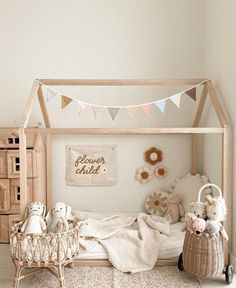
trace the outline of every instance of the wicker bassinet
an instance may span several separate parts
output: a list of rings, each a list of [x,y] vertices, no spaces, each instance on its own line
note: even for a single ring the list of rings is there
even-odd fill
[[[47,268],[51,272],[59,279],[61,287],[64,287],[64,283],[63,270],[64,266],[69,264],[73,265],[74,259],[78,255],[79,245],[77,224],[73,221],[69,221],[70,229],[62,233],[34,234],[19,233],[22,222],[20,222],[12,226],[10,238],[10,243],[12,259],[16,269],[16,270],[13,288],[18,287],[20,280],[29,275],[31,275],[35,272],[28,273],[23,275],[20,275],[24,268],[31,267]]]

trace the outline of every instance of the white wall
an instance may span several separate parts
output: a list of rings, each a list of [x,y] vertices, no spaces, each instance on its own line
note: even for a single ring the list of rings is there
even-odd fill
[[[1,1],[0,20],[0,32],[1,38],[0,55],[1,107],[0,120],[1,126],[10,126],[16,124],[34,78],[174,78],[188,78],[202,76],[203,58],[202,32],[204,27],[204,17],[201,6],[202,1],[181,0],[177,1],[135,0],[102,0],[98,1],[86,0],[18,1]],[[56,138],[53,142],[53,201],[60,200],[69,202],[74,208],[113,210],[131,210],[135,211],[143,209],[143,203],[147,193],[158,188],[167,190],[176,176],[181,176],[190,169],[190,139],[177,137],[171,142],[165,137],[139,137],[135,138],[131,137],[110,137]],[[94,187],[79,188],[65,187],[64,180],[64,146],[69,143],[114,143],[118,145],[119,165],[119,180],[117,186],[100,188]],[[107,112],[98,114],[97,121],[93,120],[91,111],[86,111],[80,117],[73,105],[61,114],[54,100],[48,104],[53,116],[52,123],[56,126],[64,125],[85,126],[133,127],[162,125],[173,126],[190,124],[194,107],[193,101],[186,98],[183,102],[183,109],[181,113],[170,103],[167,107],[167,114],[173,117],[163,116],[154,109],[150,112],[151,116],[147,119],[139,112],[134,121],[130,121],[124,112],[120,111],[113,123]],[[81,88],[76,91],[72,89],[65,91],[76,97],[85,97],[82,99],[101,104],[109,103],[114,104],[142,103],[172,94],[174,90],[152,89],[112,89],[94,89],[87,92]],[[135,170],[144,164],[143,152],[152,145],[156,145],[162,149],[165,156],[164,162],[169,168],[169,175],[164,181],[156,179],[146,185],[142,185],[134,180]],[[41,120],[38,110],[34,110],[31,125]]]
[[[236,40],[235,36],[236,26],[236,2],[232,0],[221,1],[219,0],[207,0],[205,6],[206,20],[205,43],[205,67],[206,75],[215,81],[215,84],[221,95],[226,109],[230,116],[232,122],[233,132],[233,143],[235,143],[235,130],[236,118],[235,113],[236,109],[235,92],[236,60]],[[233,193],[232,217],[233,222],[232,249],[234,260],[234,267],[236,267],[236,228],[235,230],[236,215],[235,211],[236,205],[236,200],[235,193]],[[234,171],[232,175],[232,191],[235,191],[236,185],[235,171],[236,157],[235,152],[233,148],[233,159],[232,159]],[[206,161],[205,169],[207,173],[217,176],[215,168],[219,165],[212,165]],[[211,156],[217,155],[217,146],[220,144],[211,140],[212,145]],[[211,123],[213,120],[212,111],[208,119]]]

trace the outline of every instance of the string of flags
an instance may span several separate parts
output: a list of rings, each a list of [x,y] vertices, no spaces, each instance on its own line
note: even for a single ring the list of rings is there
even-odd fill
[[[55,97],[61,97],[61,109],[66,108],[70,103],[74,102],[78,104],[78,113],[82,112],[89,107],[91,107],[93,114],[96,120],[99,108],[107,109],[110,115],[112,120],[116,120],[115,119],[120,109],[124,109],[127,113],[130,119],[133,119],[137,108],[141,108],[142,111],[147,118],[149,116],[150,108],[153,106],[157,107],[164,115],[165,111],[166,103],[169,100],[173,102],[180,109],[181,99],[182,95],[187,94],[192,100],[196,101],[196,88],[205,82],[204,81],[187,90],[185,90],[173,95],[160,100],[156,100],[151,102],[135,105],[127,105],[123,106],[119,105],[104,105],[94,104],[79,100],[62,94],[56,90],[49,87],[40,82],[40,84],[44,86],[46,90],[46,98],[47,102],[48,102]]]

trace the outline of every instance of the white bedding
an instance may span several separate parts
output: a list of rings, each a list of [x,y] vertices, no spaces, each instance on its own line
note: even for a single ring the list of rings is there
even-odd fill
[[[182,250],[184,239],[185,232],[180,231],[182,230],[183,225],[182,221],[177,223],[173,224],[170,225],[170,235],[167,239],[163,244],[160,250],[159,259],[163,259],[167,260],[172,259],[176,259],[182,251]],[[108,256],[105,250],[101,244],[97,243],[97,245],[86,251],[82,251],[79,255],[78,259],[88,259],[92,260],[99,259],[101,260],[108,259]]]

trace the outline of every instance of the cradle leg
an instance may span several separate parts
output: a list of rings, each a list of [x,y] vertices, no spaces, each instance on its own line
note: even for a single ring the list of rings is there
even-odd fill
[[[63,268],[60,264],[58,267],[58,276],[60,284],[60,287],[62,288],[66,287],[64,285],[64,277]]]
[[[13,284],[13,288],[18,288],[19,287],[20,277],[21,271],[21,267],[17,266],[15,266],[16,268],[14,280]]]

